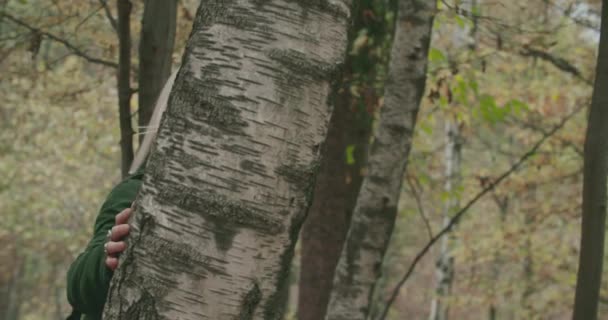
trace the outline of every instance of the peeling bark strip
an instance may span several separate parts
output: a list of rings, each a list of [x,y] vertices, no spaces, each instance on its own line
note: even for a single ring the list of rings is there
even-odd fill
[[[381,264],[393,229],[403,177],[406,167],[420,101],[424,91],[426,76],[427,57],[436,2],[423,0],[399,0],[398,17],[392,50],[385,95],[385,104],[381,109],[377,127],[368,157],[368,174],[364,179],[353,214],[350,230],[335,274],[333,290],[326,319],[331,320],[355,320],[368,318],[374,285],[380,276]]]
[[[350,0],[303,1],[273,0],[203,0],[200,5],[182,63],[146,171],[142,188],[139,194],[128,249],[121,257],[120,266],[113,278],[104,315],[105,320],[126,319],[281,319],[283,312],[281,302],[297,236],[309,205],[320,155],[320,146],[325,138],[331,109],[329,105],[332,80],[344,60]]]

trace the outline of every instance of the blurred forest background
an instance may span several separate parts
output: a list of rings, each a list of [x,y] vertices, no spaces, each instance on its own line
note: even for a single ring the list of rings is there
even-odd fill
[[[402,191],[400,211],[387,256],[377,302],[386,300],[417,254],[455,212],[506,171],[509,176],[465,211],[456,228],[424,257],[402,288],[388,318],[392,319],[427,319],[436,296],[438,259],[453,262],[451,292],[444,300],[452,319],[570,319],[573,302],[579,249],[583,153],[586,113],[591,97],[600,27],[600,1],[587,0],[439,0],[429,57],[428,78]],[[114,25],[118,10],[114,1],[0,0],[0,243],[0,319],[13,320],[64,319],[70,310],[65,295],[66,269],[89,241],[94,220],[109,190],[121,179],[121,155],[117,81],[119,38]],[[363,1],[351,46],[352,74],[344,91],[350,98],[347,110],[365,111],[369,121],[381,105],[394,17],[394,0]],[[136,132],[138,112],[138,53],[144,2],[133,1],[131,16],[132,58],[131,79],[134,89],[129,108]],[[179,64],[198,1],[178,0],[175,44],[172,59],[175,69]],[[288,318],[296,318],[300,262],[294,259]],[[342,149],[343,167],[366,171],[355,155],[360,150],[353,144]],[[602,282],[600,319],[608,319],[608,282]],[[446,189],[446,164],[452,166],[451,187]],[[510,167],[524,159],[523,164],[511,172]]]

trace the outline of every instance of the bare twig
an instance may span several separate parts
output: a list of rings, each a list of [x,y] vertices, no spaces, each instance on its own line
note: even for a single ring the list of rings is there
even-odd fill
[[[74,29],[75,31],[79,31],[77,30],[92,17],[100,10],[102,9],[101,5],[100,7],[90,12],[83,20],[78,23]]]
[[[508,170],[501,174],[498,178],[491,182],[454,215],[446,226],[429,241],[418,253],[402,278],[395,287],[392,292],[381,315],[377,320],[384,320],[386,317],[390,308],[397,297],[401,288],[412,274],[419,261],[423,258],[433,245],[451,230],[459,221],[466,212],[483,197],[519,168],[524,163],[532,156],[533,156],[542,145],[559,130],[575,115],[586,106],[583,104],[568,115],[562,119],[562,121],[546,134],[527,152],[514,164]]]
[[[577,145],[571,141],[568,140],[560,137],[558,137],[559,141],[564,145],[569,147],[582,158],[583,156],[583,150]],[[547,130],[530,122],[526,122],[524,121],[519,123],[523,128],[527,128],[537,132],[539,132],[545,135],[547,134]]]
[[[113,29],[118,33],[118,24],[116,20],[113,16],[111,12],[110,8],[106,0],[99,0],[105,11],[107,19],[108,19]]]
[[[62,44],[76,55],[83,58],[89,62],[111,67],[114,68],[118,68],[118,64],[114,62],[105,60],[91,56],[74,45],[66,40],[48,32],[44,31],[32,26],[25,22],[3,11],[0,15],[17,24],[28,29],[33,32],[38,33],[54,41],[58,42]]]
[[[434,238],[433,237],[433,232],[430,224],[428,218],[425,213],[420,196],[417,189],[412,180],[412,177],[408,175],[406,179],[416,203],[419,213],[425,225],[428,234],[430,239]]]
[[[578,68],[566,60],[560,57],[551,54],[545,51],[537,49],[524,45],[522,49],[519,52],[520,55],[525,56],[535,57],[552,64],[557,68],[563,71],[571,74],[588,84],[592,86],[592,81],[583,77],[582,74]]]

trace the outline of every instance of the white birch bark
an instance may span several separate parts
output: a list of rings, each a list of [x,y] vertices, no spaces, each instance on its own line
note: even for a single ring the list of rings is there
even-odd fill
[[[142,189],[139,194],[127,251],[121,256],[119,270],[114,274],[103,319],[189,319],[280,319],[283,313],[281,301],[297,235],[309,205],[322,143],[325,137],[331,109],[328,105],[332,80],[338,72],[345,56],[350,0],[293,1],[287,0],[202,0],[186,50],[152,154],[147,166]]]
[[[448,197],[444,207],[443,220],[443,226],[446,227],[450,222],[452,213],[459,209],[459,196],[455,193],[455,189],[459,186],[460,178],[461,140],[459,129],[457,122],[453,120],[447,120],[445,127],[447,142],[445,148],[445,191]],[[431,306],[430,320],[448,320],[449,310],[449,302],[445,300],[448,299],[451,293],[454,273],[454,258],[451,252],[451,236],[449,235],[441,239],[440,253],[436,263],[436,273],[437,281],[436,290],[436,295],[433,300]]]
[[[374,134],[368,157],[368,173],[363,182],[353,213],[352,221],[336,272],[326,320],[354,320],[368,318],[374,285],[380,276],[382,262],[394,225],[401,186],[406,167],[420,101],[425,89],[427,57],[436,2],[423,0],[400,0],[385,95],[385,103],[380,111],[377,128]]]

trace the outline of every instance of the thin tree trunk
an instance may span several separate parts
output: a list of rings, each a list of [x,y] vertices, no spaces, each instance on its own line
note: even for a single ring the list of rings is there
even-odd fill
[[[117,0],[118,16],[119,54],[119,66],[117,74],[117,82],[119,101],[119,113],[121,157],[121,173],[123,178],[127,176],[129,168],[133,159],[133,132],[130,113],[130,103],[132,94],[132,90],[130,82],[131,56],[131,46],[130,17],[132,6],[130,0]]]
[[[5,11],[9,0],[0,0],[0,12],[4,12]],[[0,15],[0,35],[2,35],[3,31],[3,20],[4,16],[2,15]]]
[[[171,73],[172,55],[174,47],[176,29],[177,13],[177,0],[145,0],[144,5],[140,42],[139,49],[139,74],[138,95],[139,99],[138,118],[139,131],[147,131],[143,127],[147,126],[149,122],[153,111],[154,105],[163,86]],[[140,144],[144,136],[143,134],[139,136]]]
[[[336,97],[337,104],[329,126],[328,136],[325,145],[326,149],[316,182],[316,187],[309,215],[302,229],[301,236],[301,259],[298,301],[298,320],[315,320],[322,319],[326,311],[333,280],[334,273],[348,229],[351,214],[362,181],[361,170],[363,163],[364,155],[358,154],[354,165],[350,166],[346,165],[345,151],[349,145],[355,146],[355,150],[366,150],[367,145],[366,132],[361,132],[362,138],[358,136],[358,128],[356,120],[357,112],[350,108],[351,98],[349,90],[344,90]]]
[[[595,82],[584,150],[584,171],[582,217],[581,244],[573,320],[593,320],[597,319],[599,292],[602,276],[605,231],[608,163],[608,120],[608,91],[604,88],[608,87],[608,0],[603,0],[602,8],[601,32]]]
[[[443,226],[446,227],[450,222],[452,213],[459,209],[459,196],[455,192],[460,184],[460,164],[462,141],[459,130],[458,123],[454,120],[448,119],[446,123],[446,134],[447,140],[445,152],[446,168],[446,173],[445,192],[449,195],[444,207]],[[447,320],[449,315],[449,304],[446,300],[450,297],[454,274],[454,258],[451,253],[450,242],[451,242],[450,235],[442,238],[441,243],[440,254],[436,264],[436,272],[437,278],[436,295],[432,303],[430,320]]]
[[[363,182],[353,214],[351,225],[347,237],[337,268],[326,319],[336,320],[343,319],[353,320],[366,318],[371,308],[371,299],[374,286],[380,275],[382,262],[394,225],[401,186],[409,152],[420,102],[425,86],[427,57],[436,2],[420,0],[401,0],[399,3],[398,16],[392,50],[385,96],[385,105],[381,108],[377,126],[368,156],[368,172]]]
[[[524,280],[524,287],[520,299],[520,307],[519,309],[520,317],[527,319],[533,317],[533,312],[534,300],[531,298],[535,291],[534,284],[534,263],[532,241],[535,209],[533,204],[537,203],[537,186],[530,186],[526,192],[524,204],[529,204],[529,206],[523,210],[524,214],[524,221],[523,232],[525,237],[522,250],[525,255],[524,257],[522,269],[522,277]]]
[[[491,291],[492,302],[491,303],[488,312],[488,320],[496,320],[499,312],[496,300],[497,291],[496,287],[498,283],[500,276],[501,266],[503,265],[504,261],[499,248],[494,251],[494,255],[492,267],[492,275],[493,285]],[[509,198],[510,197],[506,196],[502,198],[494,194],[494,200],[499,210],[500,218],[500,224],[501,234],[504,234],[504,227],[509,207]]]
[[[350,33],[349,42],[352,48],[353,39],[361,28],[367,28],[368,34],[377,44],[355,55],[348,55],[343,74],[336,98],[336,105],[330,122],[323,159],[316,182],[315,192],[309,215],[302,228],[301,237],[301,258],[297,314],[299,320],[314,320],[323,319],[327,309],[334,273],[348,229],[350,219],[363,178],[361,173],[365,165],[365,159],[370,136],[374,108],[378,101],[378,97],[373,87],[375,78],[374,69],[369,67],[381,63],[370,58],[370,51],[382,44],[381,37],[385,31],[371,23],[384,24],[384,19],[379,17],[380,22],[365,20],[364,15],[372,9],[373,1],[359,0],[354,7],[354,26]],[[352,96],[350,88],[358,73],[367,80],[359,87],[363,97]]]
[[[23,279],[25,274],[25,265],[28,259],[20,258],[15,254],[15,268],[13,269],[13,273],[7,285],[3,290],[6,295],[2,297],[7,300],[2,304],[5,305],[5,309],[0,310],[0,315],[2,315],[2,319],[11,320],[18,320],[22,303],[21,295],[22,296]]]
[[[283,313],[282,300],[295,242],[310,203],[331,110],[329,105],[331,86],[344,60],[351,1],[234,0],[230,1],[203,0],[199,7],[180,70],[139,193],[127,251],[121,255],[120,267],[113,277],[103,319],[280,319]]]

